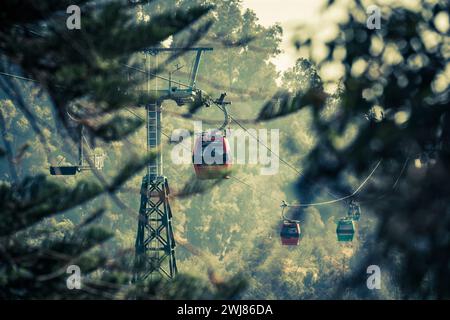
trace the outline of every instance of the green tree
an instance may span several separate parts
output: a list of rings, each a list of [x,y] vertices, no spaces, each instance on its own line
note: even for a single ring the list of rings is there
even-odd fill
[[[97,199],[100,205],[106,195],[124,212],[131,210],[118,198],[118,191],[127,181],[144,168],[154,154],[124,158],[122,169],[116,169],[108,176],[99,176],[80,180],[56,181],[42,173],[42,169],[16,170],[26,148],[17,150],[16,133],[26,132],[25,141],[39,144],[36,149],[43,152],[30,159],[37,162],[39,169],[54,161],[55,154],[62,145],[71,147],[79,138],[67,112],[73,115],[86,127],[89,142],[118,143],[133,135],[143,122],[122,112],[126,106],[136,106],[155,98],[134,90],[139,83],[138,77],[127,79],[123,66],[132,62],[133,55],[141,50],[158,44],[163,40],[191,25],[208,12],[209,7],[195,7],[189,10],[173,10],[160,13],[149,22],[136,22],[135,12],[128,3],[120,1],[100,2],[94,5],[86,1],[3,1],[0,16],[0,50],[2,54],[0,84],[2,103],[0,122],[3,140],[2,156],[8,160],[9,168],[2,167],[0,222],[0,269],[1,297],[5,299],[58,298],[138,298],[161,297],[157,287],[172,287],[171,291],[164,289],[164,297],[206,298],[232,297],[241,290],[243,283],[238,277],[228,283],[204,284],[192,278],[182,276],[174,283],[144,283],[130,287],[130,254],[126,251],[116,257],[113,264],[105,246],[113,234],[105,228],[91,225],[104,215],[104,208],[85,214],[85,219],[56,220],[58,215],[64,215],[73,210],[81,211]],[[85,277],[81,290],[69,291],[66,287],[66,267],[71,264],[79,265]],[[67,30],[65,22],[65,9],[72,4],[82,6],[82,30]],[[43,91],[46,97],[46,103],[39,99]],[[22,84],[20,79],[35,83],[30,85]],[[185,293],[174,288],[189,288]],[[14,117],[23,121],[15,122]],[[52,234],[56,230],[61,233]]]

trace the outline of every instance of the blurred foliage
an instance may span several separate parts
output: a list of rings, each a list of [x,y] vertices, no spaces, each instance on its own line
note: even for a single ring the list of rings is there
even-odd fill
[[[380,6],[382,18],[380,30],[366,28],[366,2],[357,1],[344,5],[336,0],[323,14],[342,6],[346,14],[337,21],[333,21],[336,32],[325,41],[312,32],[299,32],[298,47],[314,61],[325,86],[342,79],[337,108],[327,114],[327,101],[310,108],[313,115],[313,129],[316,135],[317,143],[308,156],[304,173],[298,184],[298,193],[301,200],[308,202],[312,198],[310,181],[339,184],[341,189],[348,188],[347,174],[364,177],[380,158],[383,166],[377,173],[374,181],[361,199],[365,206],[379,217],[379,224],[361,267],[355,274],[355,281],[346,283],[358,287],[360,297],[368,296],[364,281],[366,267],[371,264],[379,265],[387,279],[391,274],[399,291],[399,298],[449,298],[450,257],[448,252],[450,229],[449,201],[442,200],[449,191],[445,182],[449,179],[449,98],[448,1],[422,1],[417,6],[403,7],[394,3]],[[406,165],[405,175],[396,184],[394,180]],[[313,54],[320,47],[324,55]],[[438,15],[444,15],[444,23],[438,20]]]

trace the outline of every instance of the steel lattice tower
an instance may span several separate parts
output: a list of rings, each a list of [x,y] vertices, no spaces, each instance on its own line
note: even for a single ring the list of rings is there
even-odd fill
[[[159,102],[147,105],[147,143],[149,151],[158,151],[159,155],[150,162],[148,166],[147,175],[143,177],[141,188],[141,199],[140,203],[138,227],[135,248],[136,252],[135,259],[135,280],[144,279],[156,272],[165,277],[172,278],[176,275],[177,269],[175,255],[175,243],[172,226],[172,214],[169,202],[169,194],[170,192],[167,178],[163,176],[162,167],[161,138],[161,103]]]
[[[147,149],[151,152],[158,152],[158,156],[152,159],[148,164],[147,175],[143,177],[141,188],[141,195],[137,233],[135,245],[134,281],[139,281],[155,274],[172,279],[177,273],[177,267],[175,255],[175,242],[172,225],[172,213],[169,201],[170,191],[167,178],[163,174],[163,163],[161,138],[162,122],[162,114],[161,105],[164,100],[173,100],[180,106],[194,101],[198,96],[195,87],[196,79],[202,52],[212,50],[212,48],[200,48],[152,48],[144,52],[154,57],[160,52],[181,51],[196,51],[196,56],[191,74],[190,83],[183,88],[178,87],[173,85],[170,74],[168,89],[158,90],[157,84],[155,90],[150,90],[149,82],[155,75],[147,71],[147,91],[153,91],[157,101],[146,105],[147,121]]]

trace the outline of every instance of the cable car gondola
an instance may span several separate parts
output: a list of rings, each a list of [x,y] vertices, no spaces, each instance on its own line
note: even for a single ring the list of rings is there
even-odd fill
[[[349,242],[353,241],[353,239],[355,232],[355,224],[352,218],[348,217],[343,217],[338,221],[337,226],[336,232],[338,241],[341,242]]]
[[[281,226],[280,235],[282,245],[291,246],[298,246],[301,236],[301,231],[300,222],[296,220],[287,219],[284,215],[284,210],[288,205],[284,200],[281,205],[282,209],[282,215],[283,221]]]
[[[223,124],[219,129],[208,132],[204,132],[198,136],[193,148],[193,162],[195,173],[198,179],[217,179],[228,178],[231,171],[232,164],[231,149],[224,130],[229,122],[229,118],[225,105],[230,103],[223,101],[226,95],[224,92],[214,103],[221,106],[221,108],[225,116],[225,120]]]
[[[225,136],[220,133],[209,132],[204,132],[197,139],[194,146],[193,158],[194,168],[197,178],[202,179],[213,179],[228,178],[231,170],[231,153],[229,144]]]
[[[292,246],[296,246],[299,244],[301,233],[300,223],[296,222],[297,221],[284,220],[281,227],[280,236],[282,245]]]

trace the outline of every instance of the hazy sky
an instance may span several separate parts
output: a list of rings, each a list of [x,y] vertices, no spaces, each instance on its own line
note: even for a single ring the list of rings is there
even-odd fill
[[[243,7],[252,9],[258,17],[262,25],[267,26],[274,24],[275,22],[279,22],[283,28],[284,31],[282,47],[283,52],[279,57],[273,61],[277,67],[278,70],[285,70],[293,65],[297,57],[295,49],[293,45],[292,38],[294,34],[294,28],[299,24],[317,19],[317,13],[324,2],[324,0],[243,0]]]

